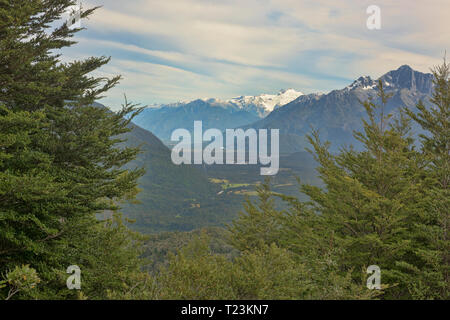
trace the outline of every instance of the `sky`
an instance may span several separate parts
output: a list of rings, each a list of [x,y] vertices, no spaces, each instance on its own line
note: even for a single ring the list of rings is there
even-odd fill
[[[415,1],[405,0],[352,0],[310,0],[87,0],[81,2],[84,8],[102,5],[89,19],[81,22],[85,29],[76,35],[77,45],[64,50],[64,60],[69,61],[95,56],[111,56],[111,62],[94,75],[111,77],[120,74],[124,79],[100,101],[113,109],[119,109],[126,93],[127,100],[144,105],[182,101],[211,97],[225,99],[245,95],[273,94],[282,89],[293,88],[304,93],[325,92],[345,87],[358,77],[365,75],[375,78],[406,63],[417,71],[428,72],[433,65],[441,63],[446,50],[450,50],[450,0]],[[381,28],[373,30],[367,28],[366,22],[370,15],[366,11],[371,4],[380,7]]]

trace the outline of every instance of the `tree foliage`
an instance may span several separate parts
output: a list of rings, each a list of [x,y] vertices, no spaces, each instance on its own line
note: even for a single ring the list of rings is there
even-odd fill
[[[108,210],[118,210],[120,201],[134,196],[137,192],[137,180],[144,172],[139,168],[127,170],[123,166],[135,158],[140,149],[119,147],[122,141],[118,136],[129,131],[130,122],[140,109],[126,102],[121,111],[114,113],[107,109],[98,107],[93,103],[117,83],[121,77],[105,78],[92,77],[91,73],[109,62],[107,57],[94,57],[83,60],[63,63],[57,50],[74,45],[73,35],[82,29],[73,29],[60,22],[61,15],[76,1],[66,0],[49,1],[43,0],[0,0],[0,237],[0,273],[20,265],[29,265],[37,271],[42,282],[38,289],[45,298],[60,298],[65,282],[58,277],[69,265],[86,263],[86,287],[88,287],[90,270],[100,272],[99,265],[112,267],[104,271],[114,275],[125,265],[135,263],[135,259],[124,259],[128,255],[134,255],[134,251],[127,251],[122,243],[108,243],[105,238],[112,231],[97,220],[96,213]],[[109,256],[98,256],[98,252],[108,252],[113,249],[114,254],[123,258],[115,262],[115,269],[108,263]],[[81,19],[87,18],[96,8],[81,11]],[[102,287],[91,297],[101,297],[105,293]],[[125,229],[115,229],[115,235],[125,236]],[[96,234],[91,238],[85,238],[89,234]],[[102,262],[93,262],[94,257]]]
[[[314,131],[308,138],[319,166],[317,170],[325,188],[301,184],[301,190],[310,200],[303,202],[291,196],[273,193],[267,181],[257,189],[260,200],[254,203],[248,200],[239,216],[228,229],[228,242],[241,253],[230,262],[208,252],[205,243],[202,251],[190,249],[194,256],[188,256],[185,251],[170,261],[165,277],[176,281],[176,286],[164,281],[178,292],[192,292],[179,298],[194,297],[198,298],[221,297],[214,288],[226,294],[226,298],[260,299],[264,298],[279,299],[448,299],[449,291],[448,184],[449,174],[449,65],[445,63],[433,70],[434,82],[433,109],[428,109],[420,102],[417,110],[404,110],[398,115],[386,114],[385,107],[390,96],[379,81],[377,90],[380,103],[376,104],[374,100],[362,101],[367,113],[362,132],[354,132],[354,137],[363,144],[362,150],[344,146],[336,155],[330,152],[328,143],[321,142],[319,133]],[[381,270],[382,290],[369,290],[366,286],[368,266],[377,265]],[[412,121],[416,121],[424,130],[420,148],[410,129]],[[278,197],[290,205],[288,210],[277,211],[274,206],[274,197]],[[205,283],[195,281],[204,270],[212,278]],[[202,296],[195,295],[198,283],[208,291]],[[188,274],[194,268],[197,276]],[[219,272],[224,278],[217,278]]]

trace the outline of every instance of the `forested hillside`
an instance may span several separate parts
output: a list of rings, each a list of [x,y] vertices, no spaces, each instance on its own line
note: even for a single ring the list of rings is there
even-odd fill
[[[130,162],[130,168],[135,166],[145,168],[146,172],[139,180],[140,192],[137,197],[138,202],[124,205],[123,211],[129,217],[136,220],[136,229],[147,233],[159,231],[189,230],[208,225],[218,225],[229,218],[240,203],[236,198],[228,197],[225,201],[231,202],[220,211],[220,199],[215,198],[220,190],[220,187],[210,182],[207,177],[202,171],[188,165],[180,166],[174,165],[171,160],[170,149],[151,133],[133,124],[130,132],[124,135],[125,145],[129,147],[140,147],[141,152],[134,161]]]

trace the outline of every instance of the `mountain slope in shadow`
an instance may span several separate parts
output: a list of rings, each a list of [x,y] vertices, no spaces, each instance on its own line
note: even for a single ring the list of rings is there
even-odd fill
[[[189,231],[200,227],[221,225],[226,222],[230,221],[230,216],[235,216],[241,206],[242,197],[222,196],[216,194],[222,189],[218,185],[211,183],[203,171],[189,165],[176,165],[172,163],[170,149],[163,144],[154,134],[132,123],[132,131],[123,136],[126,140],[125,145],[133,147],[140,146],[142,151],[137,158],[128,165],[130,168],[137,167],[144,167],[146,171],[145,175],[139,179],[139,187],[142,191],[137,195],[138,204],[124,204],[122,212],[128,217],[136,220],[133,228],[146,233],[165,231]]]

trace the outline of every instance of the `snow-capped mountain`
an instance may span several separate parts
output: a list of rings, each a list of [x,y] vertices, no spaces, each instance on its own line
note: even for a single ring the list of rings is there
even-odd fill
[[[232,103],[238,106],[242,109],[246,110],[252,106],[258,107],[264,111],[263,116],[271,112],[275,109],[286,104],[291,102],[299,97],[303,95],[303,93],[290,88],[291,89],[282,90],[277,94],[262,94],[258,96],[240,96],[226,101]]]
[[[192,129],[194,121],[201,120],[205,129],[210,128],[224,129],[247,125],[263,118],[276,109],[302,96],[304,94],[293,89],[282,90],[276,94],[264,94],[257,96],[242,96],[226,100],[211,98],[204,98],[186,102],[180,102],[162,105],[153,105],[146,109],[133,120],[136,124],[154,133],[157,137],[166,142],[169,141],[171,134],[174,130],[179,128]]]
[[[404,65],[395,70],[390,71],[382,76],[377,80],[373,80],[370,76],[364,76],[359,78],[343,90],[354,90],[359,89],[366,90],[375,89],[378,84],[378,80],[382,81],[383,87],[387,90],[406,89],[426,94],[431,94],[432,84],[431,75],[415,71],[408,65]]]
[[[362,76],[356,80],[351,84],[344,89],[348,90],[352,90],[359,89],[367,90],[376,88],[377,83],[369,76]]]

